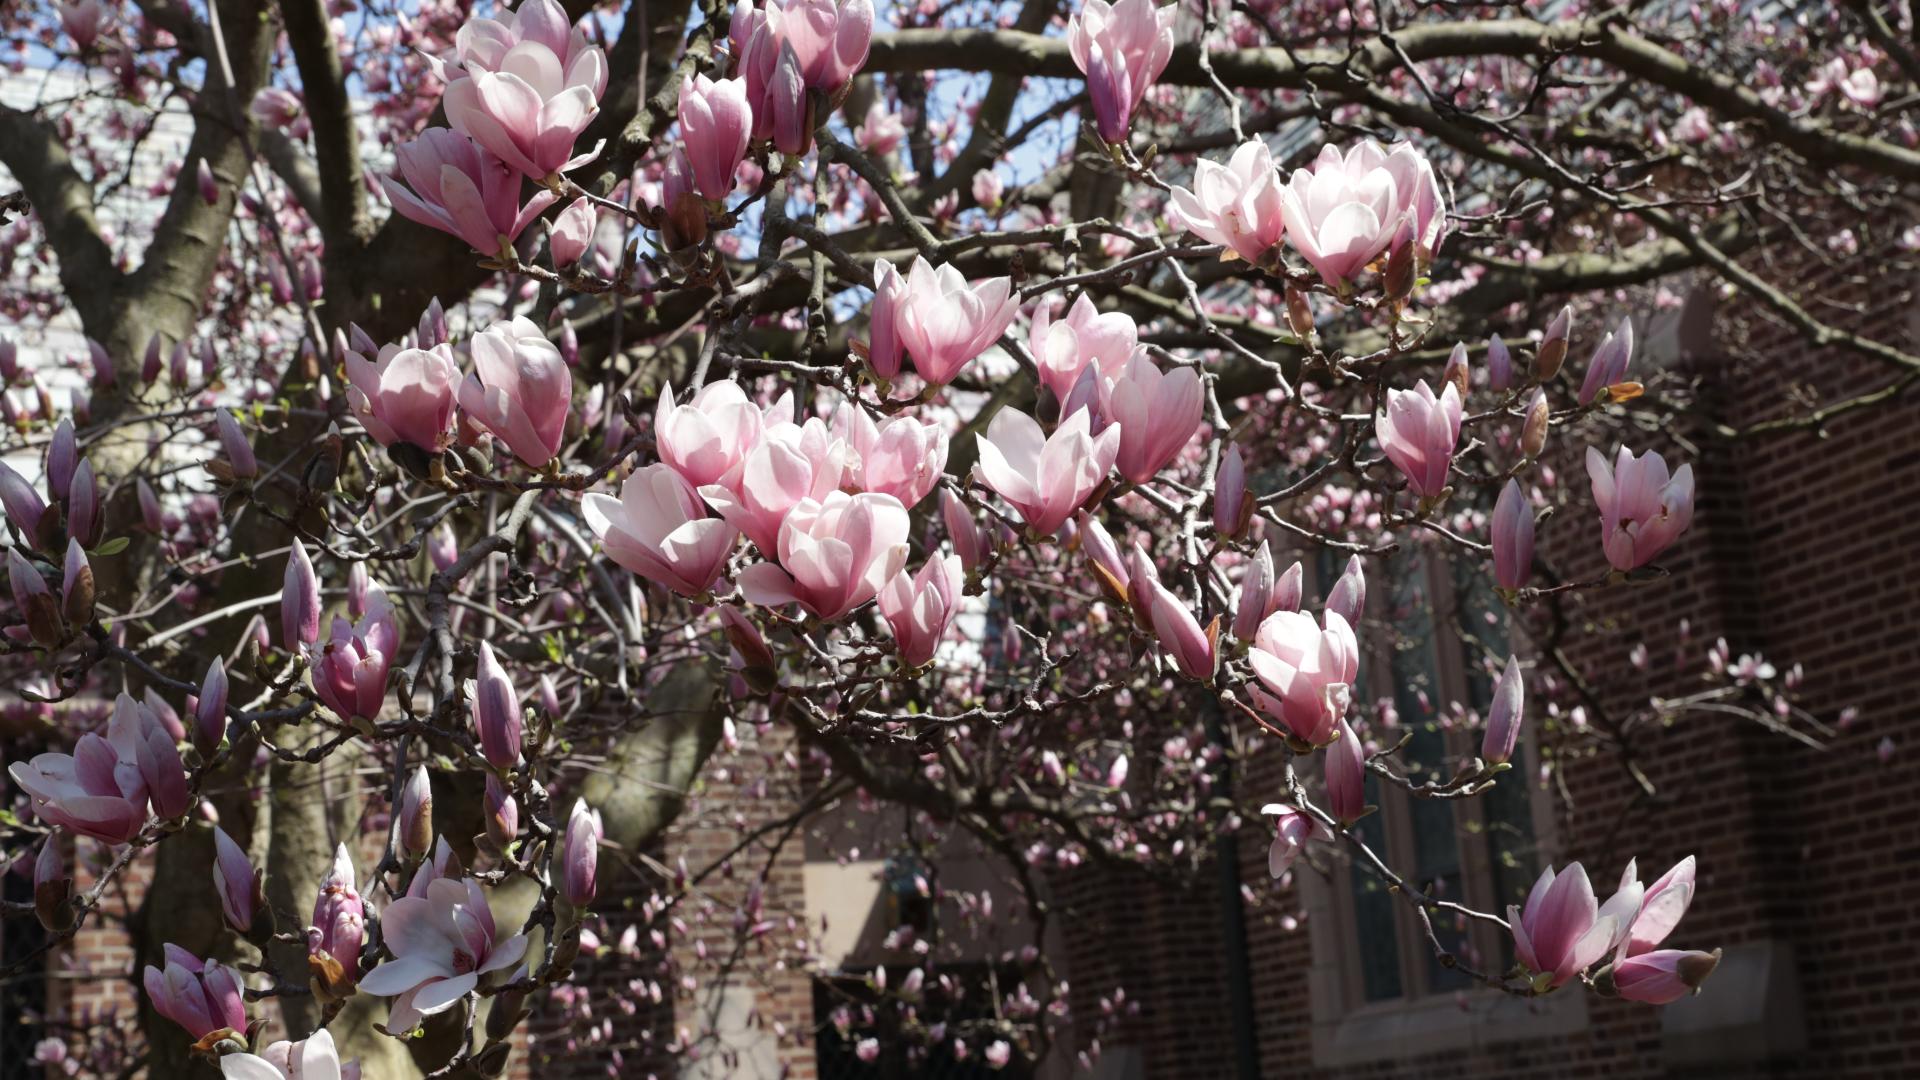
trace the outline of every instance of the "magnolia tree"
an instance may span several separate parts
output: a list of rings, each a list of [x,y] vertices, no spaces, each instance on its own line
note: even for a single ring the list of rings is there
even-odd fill
[[[733,1053],[704,988],[819,970],[814,924],[769,886],[775,861],[835,811],[900,807],[914,890],[982,923],[1013,907],[1031,944],[1007,955],[1018,976],[969,984],[932,938],[890,940],[912,969],[814,1020],[860,1031],[859,1058],[975,1057],[993,1068],[1098,1050],[1125,988],[1075,987],[1111,1007],[1076,1018],[1050,937],[1050,877],[1088,861],[1188,876],[1258,829],[1275,878],[1352,863],[1410,906],[1441,961],[1506,994],[1595,993],[1661,1006],[1703,986],[1718,953],[1677,926],[1696,890],[1692,858],[1645,883],[1631,862],[1610,895],[1578,862],[1546,866],[1522,905],[1481,911],[1424,888],[1365,838],[1369,783],[1437,800],[1559,780],[1570,761],[1611,755],[1645,798],[1662,795],[1636,762],[1690,714],[1738,715],[1807,742],[1829,730],[1795,703],[1799,675],[1716,643],[1676,660],[1702,688],[1621,710],[1565,606],[1616,590],[1676,588],[1659,560],[1688,543],[1698,440],[1789,437],[1899,394],[1920,358],[1828,320],[1821,264],[1905,265],[1920,235],[1888,230],[1884,212],[1920,174],[1907,6],[1862,3],[1756,17],[1736,3],[1609,10],[1573,2],[1542,22],[1516,4],[988,3],[875,7],[866,0],[472,4],[457,0],[85,0],[0,14],[14,48],[0,123],[5,308],[8,734],[7,858],[33,889],[5,913],[45,932],[9,975],[121,911],[139,948],[136,1010],[49,1023],[40,1056],[73,1074],[178,1076],[501,1075],[531,1012],[538,1038],[648,1063]],[[1738,430],[1697,402],[1689,375],[1640,356],[1649,318],[1695,296],[1732,298],[1725,333],[1781,327],[1885,370],[1881,387]],[[1486,600],[1463,664],[1491,689],[1480,708],[1393,683],[1406,614],[1380,599],[1418,561]],[[956,845],[999,860],[1004,887],[955,895],[936,871]],[[1480,921],[1512,935],[1512,966],[1451,951],[1437,929]],[[1432,725],[1476,733],[1477,753],[1416,763],[1407,738]],[[662,840],[705,815],[737,842],[702,863]],[[604,1016],[661,1009],[671,1019],[617,1039]],[[598,1001],[569,980],[587,955],[600,972]],[[55,328],[78,322],[85,348],[64,356]]]

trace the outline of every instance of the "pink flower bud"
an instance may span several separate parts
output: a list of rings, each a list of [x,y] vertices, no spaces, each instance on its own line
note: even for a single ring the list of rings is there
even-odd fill
[[[1530,577],[1533,557],[1535,527],[1533,509],[1517,480],[1510,479],[1502,490],[1490,523],[1496,582],[1504,589],[1519,589],[1525,586]]]
[[[50,834],[43,843],[35,864],[33,883],[35,912],[43,927],[51,932],[63,932],[73,925],[74,913],[70,902],[73,894],[73,883],[65,868],[60,849],[62,838],[57,834]]]
[[[45,464],[48,491],[53,492],[70,491],[72,478],[79,458],[79,454],[74,426],[71,418],[63,418],[56,427],[50,441]]]
[[[1275,838],[1269,850],[1269,875],[1276,880],[1284,876],[1310,840],[1316,839],[1329,842],[1333,839],[1331,831],[1323,824],[1310,816],[1286,804],[1275,803],[1262,806],[1261,813],[1273,817],[1276,831]]]
[[[141,379],[143,384],[150,385],[158,378],[163,366],[162,343],[160,337],[157,333],[150,336],[146,349],[141,370]]]
[[[518,803],[507,790],[497,775],[489,773],[485,780],[485,830],[487,838],[501,851],[505,852],[517,836],[518,828]]]
[[[1520,445],[1523,455],[1529,459],[1536,458],[1544,449],[1550,423],[1550,410],[1544,387],[1535,390],[1528,403],[1521,432]]]
[[[37,491],[23,477],[4,462],[0,462],[0,505],[4,505],[7,518],[17,532],[30,545],[36,541],[43,516],[47,508]]]
[[[64,567],[61,601],[61,615],[70,626],[84,627],[93,622],[95,599],[95,579],[85,552],[77,539],[70,539]]]
[[[313,974],[316,991],[336,1000],[350,993],[358,978],[359,956],[364,939],[364,904],[356,888],[353,861],[345,843],[337,847],[334,861],[318,892],[308,934],[309,968]]]
[[[1366,584],[1363,564],[1359,555],[1355,554],[1350,557],[1343,573],[1330,591],[1326,603],[1326,610],[1340,615],[1349,626],[1358,626],[1365,613]]]
[[[964,582],[964,571],[958,556],[936,556],[928,559],[919,571],[910,577],[903,568],[878,595],[878,607],[894,636],[902,665],[910,669],[918,668],[930,662],[957,616]]]
[[[1449,485],[1451,464],[1458,441],[1462,418],[1461,395],[1450,380],[1437,398],[1423,379],[1411,391],[1389,390],[1387,410],[1376,420],[1376,435],[1385,453],[1407,479],[1409,490],[1425,499],[1437,498]],[[1464,346],[1457,351],[1464,357]]]
[[[1592,402],[1602,390],[1623,381],[1631,359],[1634,337],[1631,318],[1623,317],[1614,331],[1609,333],[1602,341],[1589,364],[1578,398],[1582,405]]]
[[[215,410],[216,431],[227,463],[235,479],[250,479],[258,476],[258,463],[254,451],[235,418],[225,408]]]
[[[223,739],[226,727],[226,710],[229,694],[229,681],[222,659],[216,656],[210,664],[201,685],[195,709],[195,726],[192,741],[204,756],[210,756]]]
[[[1453,387],[1463,401],[1469,391],[1470,375],[1470,365],[1468,351],[1464,342],[1458,342],[1454,347],[1441,377],[1441,382]]]
[[[541,708],[551,720],[558,722],[562,716],[562,708],[557,689],[550,674],[543,673],[537,683],[537,697]]]
[[[244,852],[217,824],[214,835],[216,856],[213,877],[215,889],[228,924],[243,935],[248,933],[263,902],[261,881]]]
[[[433,796],[427,766],[420,764],[402,787],[400,804],[398,810],[398,840],[401,853],[409,859],[421,858],[432,848],[434,839],[433,816]]]
[[[1491,765],[1509,761],[1513,756],[1524,717],[1524,685],[1517,659],[1510,657],[1495,689],[1488,716],[1481,752],[1482,759]]]
[[[970,572],[980,564],[990,545],[990,540],[981,528],[964,501],[950,490],[943,490],[941,496],[942,516],[950,542],[964,569]]]
[[[581,196],[568,205],[554,220],[549,245],[555,269],[564,269],[578,262],[591,245],[597,220],[594,204],[587,196]]]
[[[1616,992],[1624,999],[1656,1005],[1668,1004],[1698,990],[1717,967],[1721,957],[1721,949],[1710,952],[1674,950],[1660,950],[1620,961],[1614,966],[1612,974]]]
[[[307,645],[318,641],[320,618],[320,593],[319,582],[302,540],[294,538],[283,579],[283,590],[281,602],[282,645],[288,652],[299,653]]]
[[[184,1028],[192,1039],[199,1040],[220,1032],[244,1033],[248,1026],[242,977],[236,969],[214,961],[203,961],[178,946],[167,944],[164,948],[165,962],[164,969],[149,965],[143,971],[143,985],[150,1002],[157,1013]]]
[[[1254,509],[1254,501],[1249,497],[1244,460],[1238,444],[1232,444],[1222,455],[1216,478],[1213,509],[1213,523],[1217,534],[1225,538],[1236,538],[1246,529]]]
[[[971,193],[977,205],[984,209],[993,210],[1000,206],[1005,190],[1004,182],[995,170],[987,169],[978,171],[973,176],[970,187]]]
[[[1513,373],[1511,352],[1499,334],[1495,333],[1490,337],[1487,353],[1488,387],[1495,391],[1505,391],[1511,386]]]
[[[603,832],[599,813],[587,807],[584,800],[576,800],[570,815],[560,850],[563,872],[564,894],[573,907],[583,908],[592,902],[597,890],[598,848]]]
[[[1273,594],[1269,604],[1269,611],[1283,611],[1298,612],[1303,601],[1304,591],[1304,571],[1301,562],[1297,560],[1280,575],[1274,587]]]
[[[145,478],[141,477],[136,479],[136,492],[143,525],[150,533],[160,533],[164,527],[164,517],[156,494]]]
[[[694,189],[706,200],[717,202],[727,199],[734,189],[738,169],[747,152],[755,118],[748,102],[748,85],[745,77],[716,80],[697,74],[680,85],[678,113],[686,155],[691,168]]]
[[[1545,331],[1534,360],[1534,376],[1536,381],[1543,383],[1549,382],[1557,374],[1564,362],[1568,349],[1573,315],[1571,306],[1565,306],[1558,312]]]
[[[1202,628],[1192,611],[1179,597],[1163,586],[1154,582],[1150,595],[1149,620],[1162,649],[1183,674],[1197,681],[1208,682],[1213,679],[1217,658],[1215,646],[1218,632],[1218,616],[1206,629]]]
[[[20,547],[7,548],[8,575],[15,606],[24,617],[32,640],[43,648],[54,648],[66,638],[66,628],[57,602],[38,568],[21,554]]]
[[[483,640],[479,645],[477,670],[474,691],[473,717],[483,756],[496,769],[505,770],[513,768],[520,757],[524,718],[517,692],[504,670],[497,662],[489,644]]]
[[[86,340],[92,372],[93,387],[102,390],[110,388],[116,384],[117,379],[112,356],[100,342],[88,336]]]
[[[99,500],[98,489],[92,466],[88,460],[82,459],[77,464],[67,490],[67,528],[70,538],[77,540],[83,545],[91,545],[98,540],[99,514]]]
[[[1365,755],[1359,740],[1345,720],[1341,718],[1336,725],[1338,736],[1327,748],[1324,755],[1325,782],[1330,814],[1344,824],[1350,824],[1365,815]]]
[[[1247,566],[1241,580],[1239,594],[1236,604],[1233,626],[1234,637],[1242,641],[1251,641],[1261,624],[1273,609],[1272,604],[1275,576],[1269,544],[1263,541],[1254,558]]]

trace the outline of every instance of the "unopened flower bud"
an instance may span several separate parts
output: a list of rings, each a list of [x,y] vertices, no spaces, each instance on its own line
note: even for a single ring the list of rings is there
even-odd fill
[[[1571,306],[1563,307],[1548,325],[1536,354],[1534,362],[1534,376],[1537,381],[1543,383],[1550,381],[1559,371],[1565,360],[1568,350],[1572,320]]]
[[[1544,389],[1537,389],[1528,403],[1521,430],[1520,447],[1523,455],[1529,459],[1538,457],[1544,449],[1550,424],[1549,406]]]
[[[403,787],[400,801],[398,839],[402,854],[411,859],[418,859],[426,855],[432,848],[434,836],[432,811],[433,801],[430,778],[426,766],[419,765]]]

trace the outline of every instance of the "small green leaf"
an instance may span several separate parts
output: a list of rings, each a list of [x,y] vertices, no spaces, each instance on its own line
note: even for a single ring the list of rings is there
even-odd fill
[[[93,555],[97,557],[108,557],[119,554],[129,546],[131,540],[127,537],[122,536],[112,538],[103,542],[94,550]]]

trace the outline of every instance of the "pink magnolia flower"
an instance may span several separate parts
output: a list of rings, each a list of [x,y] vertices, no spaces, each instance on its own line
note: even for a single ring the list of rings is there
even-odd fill
[[[487,642],[482,641],[479,646],[475,680],[470,685],[474,724],[483,756],[496,769],[512,769],[520,757],[524,718],[517,691]]]
[[[737,169],[746,154],[755,119],[748,102],[748,90],[745,78],[713,80],[696,73],[691,80],[683,81],[679,93],[678,117],[695,190],[709,201],[724,201],[735,187]]]
[[[1349,825],[1365,815],[1365,749],[1345,719],[1338,719],[1335,724],[1336,737],[1323,754],[1323,770],[1330,814],[1338,821]]]
[[[1110,424],[1096,437],[1090,434],[1091,415],[1085,410],[1075,411],[1048,436],[1033,418],[1009,407],[997,411],[984,434],[979,436],[977,474],[982,483],[1015,508],[1032,533],[1053,537],[1108,475],[1119,452],[1122,424]]]
[[[215,961],[203,961],[178,946],[169,943],[163,946],[164,969],[148,965],[143,970],[143,986],[155,1012],[183,1027],[196,1042],[211,1034],[224,1031],[244,1033],[248,1025],[242,977],[236,969]]]
[[[760,7],[752,0],[741,0],[735,6],[729,26],[729,50],[735,59],[735,71],[745,79],[756,139],[771,139],[782,153],[803,154],[811,140],[813,110],[806,96],[811,91],[824,95],[830,103],[844,90],[867,59],[875,13],[870,0],[765,0]]]
[[[1254,557],[1247,565],[1242,577],[1236,599],[1232,629],[1234,636],[1243,641],[1251,641],[1256,635],[1261,624],[1278,608],[1272,603],[1276,578],[1269,543],[1263,539]]]
[[[739,534],[733,524],[709,515],[696,490],[666,464],[655,464],[638,470],[624,481],[618,498],[592,492],[583,497],[581,513],[614,562],[681,595],[692,597],[707,592],[724,571]]]
[[[397,621],[383,589],[370,584],[367,612],[356,624],[341,615],[334,616],[328,642],[308,650],[311,661],[311,680],[316,694],[341,718],[376,719],[384,705],[389,671],[398,654],[401,641]]]
[[[1223,246],[1248,263],[1260,265],[1283,239],[1287,227],[1282,212],[1281,180],[1266,143],[1256,139],[1240,145],[1225,166],[1203,159],[1197,161],[1192,189],[1173,187],[1167,208],[1170,221],[1209,242]]]
[[[82,52],[90,50],[98,39],[107,19],[107,10],[101,0],[74,0],[74,2],[60,2],[55,5],[62,27],[74,42],[77,49]]]
[[[123,692],[117,696],[105,737],[90,732],[81,736],[72,755],[48,753],[9,766],[8,775],[31,799],[35,814],[47,823],[114,845],[130,842],[145,824],[150,801],[155,815],[169,819],[183,816],[191,807],[191,793],[177,748],[154,712]]]
[[[1576,861],[1557,874],[1550,866],[1542,872],[1523,906],[1509,905],[1508,916],[1519,961],[1532,971],[1546,977],[1549,988],[1564,984],[1610,952],[1626,929],[1625,921],[1641,898],[1637,886],[1629,897],[1616,896],[1604,911],[1598,903],[1584,867]]]
[[[1634,341],[1633,325],[1630,318],[1623,317],[1615,329],[1604,337],[1588,366],[1578,398],[1582,405],[1592,402],[1601,390],[1624,380],[1631,359]]]
[[[0,505],[4,505],[8,521],[30,544],[37,538],[42,518],[47,508],[46,504],[32,484],[10,466],[0,461]]]
[[[1689,907],[1696,888],[1696,864],[1694,856],[1686,856],[1644,890],[1637,908],[1632,914],[1618,948],[1620,958],[1630,958],[1651,952],[1671,934]],[[1623,875],[1621,892],[1626,892],[1630,883],[1637,881],[1636,863],[1631,861]]]
[[[980,526],[971,510],[962,499],[949,490],[943,490],[941,497],[941,513],[948,537],[955,553],[961,560],[964,568],[969,571],[975,568],[992,548],[992,537],[990,531]]]
[[[470,340],[475,369],[460,386],[457,402],[470,418],[502,441],[523,463],[533,468],[545,467],[560,450],[571,406],[572,376],[558,349],[532,320],[517,316],[506,322],[497,322]]]
[[[1710,952],[1679,950],[1658,950],[1617,962],[1613,967],[1612,976],[1616,991],[1624,999],[1663,1006],[1697,991],[1717,967],[1721,957],[1720,949]]]
[[[394,996],[386,1029],[397,1033],[411,1031],[423,1018],[451,1008],[478,987],[483,977],[512,969],[525,955],[529,939],[523,934],[500,938],[485,894],[477,880],[438,878],[430,882],[421,896],[409,895],[393,902],[382,917],[383,942],[394,958],[379,965],[360,981],[360,989],[377,996]]]
[[[881,380],[891,380],[899,374],[905,347],[897,328],[907,295],[907,281],[887,259],[875,260],[874,273],[874,296],[870,309],[870,323],[867,362],[875,377]]]
[[[1177,456],[1197,431],[1203,419],[1204,397],[1202,384],[1195,369],[1181,366],[1164,374],[1142,350],[1134,354],[1111,380],[1102,380],[1100,387],[1100,414],[1104,423],[1116,424],[1123,430],[1114,466],[1126,480],[1136,484],[1148,482]]]
[[[884,157],[894,151],[906,135],[905,124],[896,111],[889,109],[884,102],[876,101],[870,106],[862,123],[854,132],[855,144],[868,153],[877,157]]]
[[[1145,583],[1146,615],[1163,651],[1179,670],[1190,678],[1204,682],[1212,680],[1217,662],[1216,648],[1218,620],[1204,630],[1188,605],[1155,579]]]
[[[934,267],[917,255],[906,279],[906,289],[895,312],[895,331],[921,377],[932,386],[947,385],[968,362],[997,342],[1019,312],[1009,278],[1002,276],[970,284],[951,263]]]
[[[1657,452],[1649,451],[1638,457],[1622,445],[1611,468],[1597,448],[1588,447],[1586,461],[1594,499],[1600,511],[1602,542],[1609,564],[1619,571],[1629,571],[1652,561],[1689,527],[1693,513],[1694,481],[1690,464],[1683,464],[1669,477],[1667,464]]]
[[[1399,143],[1387,150],[1368,138],[1344,153],[1331,144],[1323,148],[1312,168],[1297,169],[1280,195],[1288,242],[1312,265],[1329,285],[1339,287],[1405,236],[1425,258],[1430,258],[1444,238],[1446,217],[1444,201],[1430,164],[1410,143]]]
[[[539,191],[523,207],[519,202],[521,176],[465,135],[448,128],[431,128],[396,149],[396,161],[404,186],[392,176],[380,176],[381,184],[396,212],[417,223],[456,236],[484,255],[495,256],[514,241],[557,197],[552,191]]]
[[[985,209],[991,210],[1000,206],[1005,190],[1005,183],[995,170],[987,169],[976,172],[970,184],[970,190],[977,205]]]
[[[1461,397],[1452,383],[1446,384],[1438,399],[1423,379],[1411,391],[1389,390],[1387,410],[1376,420],[1376,435],[1387,457],[1407,477],[1409,489],[1423,498],[1436,498],[1448,487],[1450,465],[1457,445],[1462,419]]]
[[[1248,686],[1256,705],[1282,721],[1295,736],[1317,747],[1333,740],[1348,707],[1359,664],[1357,640],[1345,618],[1331,609],[1324,614],[1324,630],[1306,613],[1278,609],[1259,625],[1248,659],[1261,686]]]
[[[710,506],[736,528],[747,535],[766,558],[776,557],[781,527],[791,509],[807,498],[820,502],[843,484],[852,454],[845,441],[818,418],[809,418],[803,425],[787,421],[768,426],[758,444],[749,451],[732,483],[706,485],[699,490]]]
[[[249,106],[250,113],[263,127],[284,131],[294,138],[303,138],[311,126],[305,115],[303,100],[295,93],[279,86],[267,86],[258,91]]]
[[[1490,707],[1480,756],[1489,764],[1497,764],[1509,761],[1515,751],[1524,716],[1524,683],[1516,657],[1510,657],[1496,686]]]
[[[945,424],[901,414],[878,424],[865,410],[850,404],[836,414],[836,428],[843,432],[850,449],[849,470],[851,485],[859,490],[890,494],[911,509],[929,494],[943,475],[949,448],[949,434]]]
[[[795,505],[782,525],[778,539],[778,563],[759,563],[740,572],[739,583],[746,600],[769,608],[795,602],[821,620],[834,621],[872,598],[902,569],[908,550],[909,519],[905,507],[893,496],[871,493],[851,495],[836,490],[821,501],[806,499]]]
[[[306,1039],[297,1042],[277,1041],[269,1045],[258,1055],[240,1053],[225,1055],[219,1060],[224,1080],[360,1080],[361,1070],[357,1062],[341,1062],[336,1044],[328,1031],[319,1029]]]
[[[1269,875],[1276,880],[1284,876],[1309,842],[1315,839],[1330,842],[1334,835],[1324,824],[1291,806],[1281,803],[1271,803],[1262,807],[1261,814],[1273,817],[1276,833],[1269,850]]]
[[[377,360],[370,361],[354,350],[345,353],[344,364],[349,383],[348,402],[369,434],[384,447],[405,442],[432,453],[445,449],[451,442],[457,389],[461,378],[449,344],[441,343],[428,349],[406,348],[391,344],[380,349]]]
[[[917,668],[929,663],[958,614],[964,581],[964,572],[959,556],[931,556],[917,573],[910,576],[902,568],[878,594],[878,607],[893,633],[902,663],[907,668]]]
[[[213,871],[214,886],[227,922],[235,930],[243,934],[248,932],[264,900],[261,874],[253,868],[245,853],[217,824],[214,832],[216,856]]]
[[[549,244],[552,260],[556,269],[564,269],[578,262],[591,246],[597,224],[597,213],[591,198],[581,196],[565,207],[554,219]]]
[[[1053,319],[1051,306],[1043,302],[1036,308],[1027,344],[1038,365],[1041,380],[1059,402],[1067,401],[1085,369],[1092,366],[1100,376],[1116,376],[1134,353],[1139,342],[1136,322],[1124,312],[1100,312],[1089,295],[1083,291],[1063,319]]]
[[[1525,586],[1530,577],[1533,558],[1535,525],[1533,509],[1517,480],[1509,479],[1496,503],[1490,526],[1496,581],[1501,588],[1519,589]]]
[[[1085,0],[1080,12],[1069,20],[1067,35],[1070,53],[1077,67],[1086,78],[1100,137],[1111,144],[1125,140],[1133,113],[1169,62],[1174,45],[1173,24],[1178,5],[1157,8],[1152,0],[1119,0],[1111,5],[1102,0]]]
[[[1358,553],[1350,556],[1341,576],[1329,591],[1325,606],[1327,612],[1339,614],[1351,627],[1358,625],[1365,613],[1366,603],[1366,582],[1363,561]]]
[[[527,0],[502,20],[470,18],[457,34],[455,64],[430,57],[437,74],[448,81],[443,100],[449,123],[519,172],[539,182],[592,160],[594,152],[574,157],[574,144],[598,112],[598,101],[606,86],[608,71],[604,51],[589,43],[583,30],[572,26],[557,0]]]
[[[1221,456],[1216,475],[1213,509],[1213,523],[1216,531],[1221,537],[1236,538],[1246,530],[1255,507],[1255,500],[1249,497],[1245,465],[1239,444],[1230,444]]]
[[[728,379],[706,384],[683,405],[676,405],[671,384],[663,388],[655,417],[655,436],[661,460],[695,487],[713,484],[734,485],[747,454],[759,443],[766,424],[766,412],[749,400],[738,382]]]
[[[364,939],[364,903],[357,892],[353,862],[346,844],[340,843],[334,861],[320,887],[313,912],[313,925],[308,929],[309,967],[322,988],[337,998],[349,992],[357,981],[359,957]]]
[[[560,865],[564,896],[577,909],[591,903],[597,891],[598,848],[604,832],[600,813],[590,808],[583,800],[575,800],[562,841],[556,853]]]

